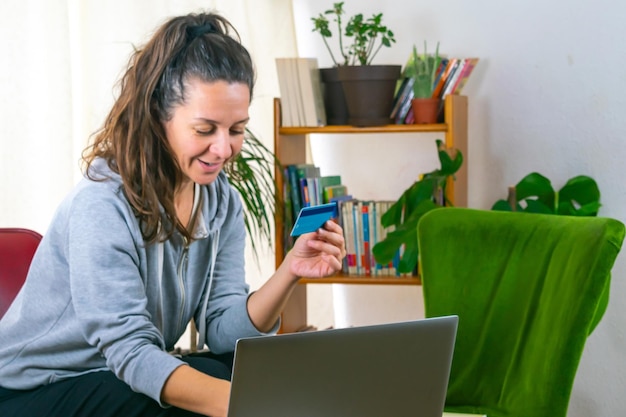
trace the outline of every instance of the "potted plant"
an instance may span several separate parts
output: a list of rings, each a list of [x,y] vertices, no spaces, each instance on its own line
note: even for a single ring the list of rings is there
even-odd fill
[[[390,115],[394,91],[401,69],[400,65],[372,65],[372,61],[382,47],[390,47],[395,41],[393,32],[382,24],[382,13],[374,14],[369,18],[365,18],[361,12],[344,21],[343,2],[336,2],[332,8],[312,19],[314,26],[313,31],[319,32],[334,64],[332,69],[321,69],[321,77],[326,86],[326,94],[330,102],[329,80],[340,82],[347,109],[347,123],[357,126],[383,125],[390,123]],[[333,16],[332,20],[336,23],[338,47],[338,55],[334,54],[327,39],[334,37],[328,16]],[[332,123],[335,114],[329,101],[326,109],[328,118]],[[335,96],[334,100],[339,101]]]
[[[560,190],[555,191],[549,179],[534,171],[521,179],[514,187],[510,187],[508,198],[499,200],[492,206],[492,210],[511,211],[522,211],[526,212],[580,216],[597,216],[600,206],[600,193],[597,183],[593,178],[583,175],[576,176],[568,180]]]
[[[418,54],[416,46],[414,44],[411,58],[407,64],[405,71],[405,76],[413,79],[413,96],[411,104],[414,115],[414,123],[436,123],[441,100],[432,96],[435,86],[435,81],[441,61],[439,54],[439,43],[437,43],[434,56],[427,53],[426,40],[422,54]]]
[[[402,193],[401,197],[385,212],[381,218],[382,227],[393,227],[393,231],[388,234],[385,239],[375,244],[372,249],[374,257],[378,263],[387,264],[391,262],[402,247],[403,251],[397,269],[399,273],[408,273],[415,272],[418,258],[417,235],[417,223],[426,212],[439,207],[451,206],[451,202],[445,198],[445,189],[447,180],[459,170],[463,162],[463,154],[456,149],[446,148],[442,140],[436,140],[440,164],[440,168],[425,174]]]
[[[246,128],[246,135],[241,152],[225,166],[225,172],[229,179],[230,184],[238,191],[241,196],[244,207],[244,221],[246,229],[251,239],[251,245],[255,258],[258,263],[259,243],[265,241],[268,247],[272,248],[272,226],[275,210],[281,206],[276,204],[276,199],[273,174],[275,164],[281,165],[275,156],[250,130]]]

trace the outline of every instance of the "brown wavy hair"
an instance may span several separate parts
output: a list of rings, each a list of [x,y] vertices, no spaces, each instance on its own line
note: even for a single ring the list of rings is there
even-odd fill
[[[101,129],[94,134],[92,143],[85,149],[82,156],[85,174],[93,180],[103,180],[89,170],[96,159],[103,158],[111,170],[121,176],[124,193],[139,219],[144,240],[151,243],[170,238],[177,228],[187,239],[191,239],[190,233],[177,218],[174,203],[174,193],[182,178],[181,170],[168,143],[162,123],[172,118],[173,108],[184,103],[186,82],[192,78],[207,82],[223,81],[248,84],[251,100],[255,78],[254,67],[249,53],[241,43],[238,31],[223,17],[214,13],[197,13],[172,18],[161,25],[143,48],[136,49],[131,56],[125,73],[119,81],[119,94]]]

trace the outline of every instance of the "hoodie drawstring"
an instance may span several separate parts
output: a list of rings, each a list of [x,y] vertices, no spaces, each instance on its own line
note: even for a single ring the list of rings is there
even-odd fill
[[[206,315],[214,274],[214,268],[216,263],[220,233],[219,235],[219,229],[216,231],[212,241],[211,255],[210,266],[209,279],[206,291],[204,297],[201,309],[201,314],[198,332],[198,336],[197,349],[200,350],[204,347],[206,338]]]

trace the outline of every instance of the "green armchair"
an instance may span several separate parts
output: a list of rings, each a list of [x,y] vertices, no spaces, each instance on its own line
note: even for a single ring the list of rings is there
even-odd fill
[[[489,417],[565,417],[574,379],[587,337],[602,318],[608,303],[611,270],[622,245],[625,229],[622,223],[615,219],[488,211],[460,208],[440,208],[425,214],[418,225],[419,264],[422,281],[426,318],[454,314],[460,316],[445,409],[449,412],[485,414]]]

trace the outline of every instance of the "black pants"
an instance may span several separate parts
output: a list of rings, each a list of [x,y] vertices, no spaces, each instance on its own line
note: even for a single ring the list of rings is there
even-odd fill
[[[101,371],[87,374],[30,390],[9,390],[0,387],[0,416],[7,417],[190,417],[199,415],[173,407],[163,409],[157,402],[143,394],[133,392],[126,383],[118,379],[111,371]],[[216,355],[209,353],[199,353],[181,358],[194,368],[204,373],[223,379],[230,379],[232,368],[232,354]]]

